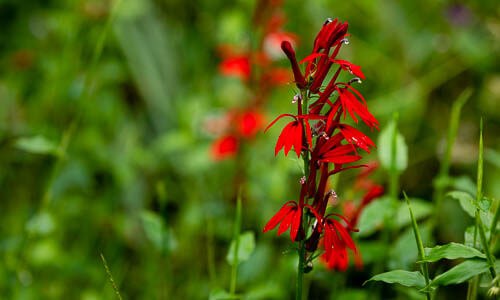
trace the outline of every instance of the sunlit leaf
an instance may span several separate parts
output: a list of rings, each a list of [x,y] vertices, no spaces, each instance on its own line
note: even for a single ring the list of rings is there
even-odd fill
[[[174,246],[173,241],[169,234],[162,218],[157,214],[153,212],[149,211],[144,211],[140,214],[144,230],[147,237],[153,244],[158,250],[171,250]]]
[[[396,158],[395,163],[396,171],[400,172],[404,171],[407,167],[408,161],[408,148],[403,137],[397,130],[395,121],[391,121],[380,133],[377,145],[378,145],[378,153],[381,164],[385,169],[389,170],[391,169],[392,153],[392,147],[394,135],[396,134]]]
[[[239,246],[237,252],[237,258],[238,263],[246,261],[250,256],[253,252],[255,248],[255,237],[253,231],[246,231],[239,236]],[[236,244],[234,240],[230,244],[229,250],[226,257],[227,262],[231,265],[233,264]]]
[[[403,285],[409,287],[416,287],[420,289],[425,287],[425,278],[421,273],[416,271],[412,272],[404,270],[395,270],[376,275],[371,278],[364,283],[371,281],[380,281],[388,283],[395,283]]]
[[[448,244],[444,245],[436,246],[432,248],[425,248],[426,258],[421,262],[434,262],[444,258],[446,259],[469,258],[476,257],[485,258],[485,255],[478,250],[474,248],[466,246],[462,244],[452,242]]]
[[[58,155],[58,148],[56,144],[41,135],[36,136],[19,138],[15,143],[16,148],[30,153],[39,154],[45,154]]]
[[[241,298],[240,296],[232,295],[228,292],[222,289],[215,289],[211,291],[209,296],[209,300],[224,300],[235,299],[239,299]]]

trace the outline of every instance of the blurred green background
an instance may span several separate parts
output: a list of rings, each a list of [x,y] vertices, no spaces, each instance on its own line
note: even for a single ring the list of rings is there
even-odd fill
[[[217,47],[223,44],[247,44],[255,25],[251,20],[257,1],[105,0],[0,0],[0,299],[111,299],[115,296],[101,259],[102,252],[124,299],[207,299],[210,293],[229,284],[230,268],[225,259],[231,238],[234,215],[234,178],[237,167],[232,159],[214,163],[208,152],[215,137],[204,129],[205,121],[230,108],[244,104],[250,92],[240,80],[219,75]],[[397,111],[400,129],[409,147],[409,167],[402,176],[400,187],[412,196],[430,200],[448,126],[451,105],[466,88],[472,88],[472,95],[463,108],[458,138],[453,151],[451,174],[464,176],[464,185],[475,177],[480,116],[485,122],[485,195],[500,197],[500,59],[500,7],[497,1],[455,1],[433,0],[411,1],[283,1],[282,8],[288,19],[284,29],[301,37],[297,49],[299,58],[309,54],[317,31],[327,16],[349,21],[350,44],[343,48],[342,56],[361,66],[367,78],[359,88],[383,128]],[[260,229],[284,202],[295,198],[300,170],[294,158],[274,157],[274,144],[279,132],[277,126],[248,144],[242,230],[255,232],[256,248],[248,261],[239,266],[238,289],[250,299],[291,299],[293,292],[295,256],[286,237],[275,238],[274,233],[263,235]],[[381,255],[374,236],[369,251],[362,252],[366,266],[364,271],[350,270],[348,274],[329,272],[320,266],[307,276],[310,287],[310,299],[370,299],[370,290],[381,287],[361,284],[372,275],[371,265]],[[446,227],[440,229],[442,241],[462,241],[466,219],[456,205],[447,205]],[[291,112],[292,85],[275,89],[264,110],[268,121],[279,114]],[[344,173],[336,190],[340,197],[356,197],[355,191],[349,190],[356,171]],[[414,268],[415,257],[394,257],[392,266]],[[381,171],[377,180],[384,185],[386,177]],[[385,297],[395,297],[389,290]],[[369,135],[376,139],[378,131]]]

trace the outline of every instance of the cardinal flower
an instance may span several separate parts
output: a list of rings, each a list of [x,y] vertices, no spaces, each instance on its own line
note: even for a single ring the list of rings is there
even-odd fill
[[[347,269],[349,257],[348,256],[347,249],[351,250],[355,257],[355,262],[358,267],[362,265],[362,262],[356,247],[348,231],[355,231],[350,225],[347,220],[339,215],[332,215],[324,219],[324,227],[323,244],[325,251],[322,257],[328,268],[333,268],[344,272]],[[334,218],[335,216],[340,218],[347,224],[344,225]]]
[[[302,212],[302,207],[294,201],[289,201],[283,205],[281,209],[273,216],[265,226],[262,232],[266,232],[275,228],[279,223],[278,235],[280,235],[284,232],[290,228],[290,237],[292,242],[296,240],[299,230],[301,224]]]

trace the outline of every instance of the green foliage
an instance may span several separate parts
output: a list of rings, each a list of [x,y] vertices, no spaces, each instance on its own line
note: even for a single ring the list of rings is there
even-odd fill
[[[478,250],[474,248],[465,245],[452,242],[444,245],[440,245],[429,248],[425,248],[425,258],[419,262],[433,262],[437,261],[441,259],[449,259],[451,260],[461,258],[472,258],[474,257],[485,258],[485,255]]]
[[[421,273],[416,271],[412,272],[404,270],[395,270],[387,272],[378,274],[369,279],[367,282],[372,281],[380,281],[388,283],[395,283],[400,284],[404,286],[411,287],[415,287],[420,289],[426,286],[424,277]]]
[[[20,138],[16,140],[15,145],[19,149],[28,152],[28,153],[39,154],[58,155],[59,153],[57,145],[43,136],[37,135],[38,136]]]
[[[395,170],[400,173],[406,169],[408,165],[408,148],[403,136],[397,130],[395,121],[390,121],[381,131],[379,136],[377,145],[379,150],[377,151],[381,164],[385,169],[390,170],[392,165],[392,155],[393,141],[395,141],[396,148],[395,157]]]
[[[227,111],[246,104],[248,99],[260,101],[260,90],[248,90],[248,82],[219,75],[220,45],[234,45],[238,55],[254,47],[266,24],[253,24],[255,4],[267,1],[172,0],[64,1],[9,0],[0,2],[0,202],[0,299],[116,299],[99,255],[103,254],[123,299],[291,299],[296,263],[288,238],[261,235],[262,228],[283,201],[297,200],[302,160],[274,155],[273,149],[279,125],[242,146],[246,154],[246,160],[213,161],[210,156],[211,143],[221,136],[224,126],[216,122]],[[309,54],[315,34],[327,16],[349,21],[351,46],[341,49],[354,63],[361,66],[366,78],[358,88],[383,129],[368,134],[378,144],[367,161],[379,157],[382,168],[390,172],[393,141],[396,146],[396,172],[399,180],[391,193],[406,190],[411,198],[412,209],[426,247],[426,260],[432,267],[432,288],[462,283],[476,274],[484,280],[477,288],[481,299],[491,281],[478,226],[473,223],[477,209],[493,257],[498,256],[499,136],[500,113],[495,40],[498,1],[458,3],[426,0],[416,1],[304,2],[284,1],[280,11],[287,18],[284,28],[301,38],[296,48],[298,58]],[[412,272],[419,260],[406,205],[392,202],[388,193],[364,207],[353,237],[365,264],[362,271],[350,266],[347,272],[327,271],[318,260],[304,280],[309,284],[309,299],[381,299],[388,295],[401,299],[410,298],[407,285],[358,284],[376,274],[397,269],[414,282],[413,292],[423,288],[420,277]],[[346,199],[359,205],[363,193],[354,183],[359,170],[350,170],[329,183],[339,196],[332,204],[332,213],[344,213]],[[290,102],[295,92],[293,83],[273,90],[263,110],[267,124],[276,113],[296,109]],[[484,158],[481,185],[471,179],[477,177],[477,119],[484,117]],[[243,178],[243,197],[238,248],[234,244],[235,183]],[[450,192],[437,215],[432,182],[443,185],[443,195]],[[436,164],[449,155],[449,176],[440,179]],[[233,258],[238,260],[236,293],[228,293],[232,271]],[[391,173],[375,171],[372,180],[387,187]],[[437,297],[454,299],[459,288],[440,288]],[[377,281],[397,283],[397,277],[388,276]],[[453,132],[453,145],[441,138]],[[276,60],[276,66],[289,67],[285,60]],[[433,247],[435,240],[440,244],[452,240],[456,242]],[[391,116],[398,114],[397,127]],[[464,234],[464,245],[458,244]]]
[[[234,240],[231,243],[228,252],[226,256],[226,261],[231,265],[233,265],[234,258],[234,254],[237,253],[237,260],[236,260],[238,264],[248,260],[250,256],[253,252],[255,248],[255,234],[251,231],[246,231],[239,235],[238,247],[237,251],[235,250],[236,244]]]
[[[430,283],[429,287],[433,287],[442,286],[453,284],[458,284],[464,282],[477,275],[484,273],[488,270],[488,264],[485,260],[477,259],[471,259],[463,262],[454,267],[447,271],[435,277]]]

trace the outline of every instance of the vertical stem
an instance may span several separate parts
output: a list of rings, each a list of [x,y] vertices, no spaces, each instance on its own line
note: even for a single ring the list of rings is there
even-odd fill
[[[419,230],[418,225],[415,218],[414,217],[410,204],[410,202],[405,192],[403,192],[410,214],[412,222],[412,225],[418,250],[418,252],[420,260],[424,260],[425,258],[425,251],[423,245],[422,239]],[[425,280],[426,286],[428,286],[430,281],[429,278],[428,268],[428,264],[424,261],[421,265],[421,272],[423,273]],[[425,291],[427,300],[431,299],[430,291]]]
[[[434,201],[436,202],[436,211],[435,218],[438,219],[442,209],[442,203],[444,196],[444,192],[449,174],[449,169],[451,158],[453,146],[457,135],[459,125],[461,110],[466,101],[469,99],[472,93],[472,89],[467,87],[460,95],[457,100],[453,103],[450,117],[446,143],[446,147],[443,158],[442,158],[439,171],[435,185]]]
[[[236,291],[237,275],[237,271],[239,262],[238,260],[239,244],[240,240],[239,238],[241,226],[242,205],[241,194],[241,190],[237,198],[236,214],[234,227],[233,240],[234,241],[233,258],[231,272],[230,291],[230,295],[234,295]]]
[[[304,266],[305,256],[306,252],[304,242],[304,237],[299,241],[298,250],[298,254],[299,258],[297,268],[296,291],[295,300],[302,300],[303,286],[303,282]],[[300,91],[301,97],[301,103],[302,105],[301,110],[303,114],[308,114],[308,103],[309,101],[306,89]],[[302,156],[304,164],[304,173],[307,179],[309,176],[309,170],[310,158],[309,153],[307,149],[302,151]],[[300,226],[302,232],[304,228],[304,224],[307,224],[307,221],[304,215],[302,213]],[[302,119],[304,131],[306,124],[304,123],[309,121]]]
[[[296,293],[295,298],[297,300],[301,300],[302,298],[303,286],[303,278],[305,251],[304,242],[302,239],[299,243],[299,247],[298,251],[299,259],[297,267]]]
[[[484,162],[483,154],[484,150],[483,143],[483,121],[481,118],[480,125],[479,152],[478,164],[477,175],[477,181],[476,204],[476,212],[475,214],[476,224],[479,234],[481,245],[486,255],[489,266],[489,270],[492,277],[492,279],[496,278],[496,271],[494,265],[494,259],[490,249],[488,241],[486,238],[482,221],[480,217],[479,203],[481,200],[483,195],[482,191],[483,173],[483,160]]]
[[[391,156],[390,171],[389,192],[393,205],[397,200],[398,196],[399,182],[399,173],[397,169],[397,134],[398,134],[397,130],[398,114],[395,114],[393,118],[394,126],[392,138],[391,143]]]

